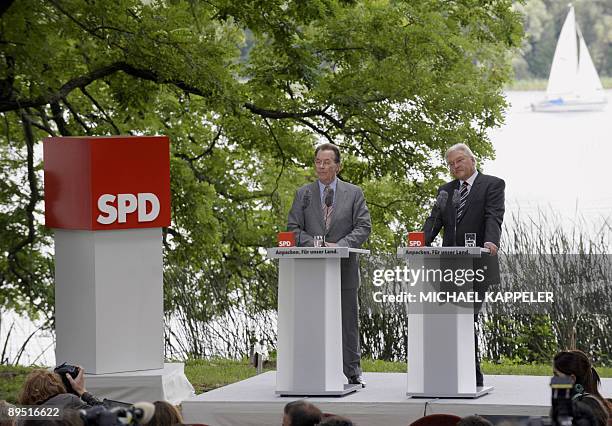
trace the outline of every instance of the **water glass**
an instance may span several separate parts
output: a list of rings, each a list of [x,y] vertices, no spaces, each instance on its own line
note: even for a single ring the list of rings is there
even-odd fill
[[[314,235],[313,246],[314,247],[324,247],[324,237],[320,235],[316,235],[315,237]]]
[[[465,247],[476,247],[476,233],[465,233]]]

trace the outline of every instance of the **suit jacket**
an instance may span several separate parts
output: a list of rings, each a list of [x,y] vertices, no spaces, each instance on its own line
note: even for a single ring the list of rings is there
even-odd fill
[[[465,233],[476,233],[476,246],[483,247],[484,242],[491,242],[499,247],[503,217],[505,209],[504,202],[505,183],[502,179],[492,176],[483,174],[479,172],[467,197],[465,211],[454,232],[455,224],[456,210],[452,205],[452,196],[455,189],[459,190],[460,181],[456,179],[440,187],[438,193],[443,190],[448,191],[449,197],[446,207],[442,212],[437,213],[435,207],[422,228],[425,233],[426,245],[430,245],[442,228],[444,227],[443,246],[465,246]],[[499,283],[499,264],[497,256],[483,256],[480,261],[475,261],[475,268],[487,265],[487,283]]]
[[[330,219],[330,226],[326,233],[324,221],[318,181],[302,186],[296,192],[291,209],[289,213],[287,229],[295,233],[296,242],[297,246],[313,246],[313,237],[317,235],[324,235],[327,242],[333,242],[343,247],[358,248],[367,240],[371,231],[371,219],[362,190],[356,186],[338,179],[337,181],[334,207]],[[358,287],[360,282],[358,256],[352,252],[349,257],[341,260],[341,289],[354,289]]]

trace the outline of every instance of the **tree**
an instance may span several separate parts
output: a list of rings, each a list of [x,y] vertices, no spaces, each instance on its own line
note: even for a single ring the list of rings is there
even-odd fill
[[[345,154],[344,178],[364,187],[375,225],[370,247],[383,250],[398,244],[405,229],[416,227],[443,173],[442,152],[455,142],[466,142],[483,158],[494,154],[485,130],[501,123],[504,101],[500,90],[509,77],[508,52],[520,44],[521,24],[509,0],[425,0],[403,1],[370,0],[256,1],[140,1],[26,0],[3,4],[0,29],[1,198],[0,223],[0,304],[52,314],[52,243],[49,231],[42,228],[42,190],[39,141],[48,135],[166,134],[171,137],[172,226],[164,230],[166,311],[182,313],[196,336],[200,326],[240,305],[250,316],[276,307],[275,265],[265,260],[259,248],[273,245],[275,231],[283,229],[294,189],[313,178],[312,155],[314,144],[325,140],[337,143]],[[200,356],[208,352],[195,342],[183,351]],[[251,338],[252,330],[236,330],[243,342]]]

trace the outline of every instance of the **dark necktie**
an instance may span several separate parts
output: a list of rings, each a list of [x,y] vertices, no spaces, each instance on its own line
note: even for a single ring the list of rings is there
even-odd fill
[[[324,195],[323,199],[324,201],[322,205],[323,214],[325,226],[325,230],[327,231],[329,230],[331,215],[333,211],[333,189],[327,184],[324,189]],[[331,200],[330,205],[328,208],[327,204],[327,200]]]
[[[468,194],[468,185],[467,181],[464,181],[461,187],[460,194],[460,199],[459,206],[457,212],[457,222],[459,222],[465,212],[466,203]]]

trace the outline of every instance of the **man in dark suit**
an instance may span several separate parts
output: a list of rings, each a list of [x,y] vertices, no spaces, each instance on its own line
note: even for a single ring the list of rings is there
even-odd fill
[[[435,206],[423,228],[425,235],[426,245],[430,245],[442,228],[444,227],[443,246],[465,246],[465,233],[476,233],[476,246],[490,249],[490,255],[485,255],[473,263],[476,270],[485,267],[486,272],[484,285],[480,285],[475,290],[482,294],[491,283],[499,283],[499,264],[497,254],[500,242],[501,230],[505,208],[504,201],[505,182],[497,177],[481,174],[476,169],[476,160],[470,148],[464,144],[457,144],[448,149],[446,156],[446,160],[451,173],[455,179],[439,188],[438,193],[446,191],[451,199],[455,190],[459,191],[459,199],[456,206],[449,200],[445,209],[440,212]],[[477,338],[476,339],[476,386],[483,386],[483,376],[480,369]],[[475,311],[474,316],[476,322],[482,303],[474,305]]]
[[[337,178],[341,165],[340,152],[337,146],[330,144],[322,144],[315,149],[315,168],[319,180],[303,186],[297,190],[288,218],[287,228],[295,233],[297,246],[313,246],[314,236],[324,236],[326,246],[336,246],[358,248],[367,240],[371,230],[371,221],[362,190],[358,187]],[[349,257],[341,259],[341,297],[343,356],[343,371],[350,384],[360,384],[365,388],[365,383],[361,376],[358,319],[358,289],[360,281],[358,255],[352,252]]]

